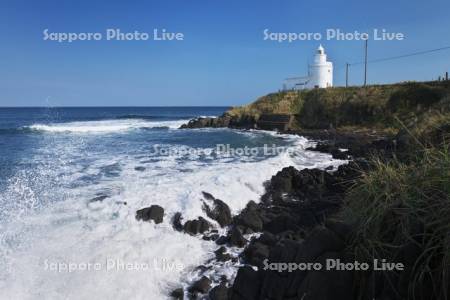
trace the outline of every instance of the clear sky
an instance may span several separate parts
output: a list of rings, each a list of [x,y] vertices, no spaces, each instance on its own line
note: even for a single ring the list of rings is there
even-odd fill
[[[363,57],[363,41],[338,41],[334,40],[285,42],[264,41],[263,29],[268,29],[272,32],[318,32],[324,34],[327,28],[339,28],[346,32],[371,31],[375,28],[406,34],[403,41],[369,41],[369,60],[436,48],[450,46],[450,0],[348,1],[325,0],[321,1],[279,0],[196,0],[98,1],[0,0],[0,106],[146,106],[237,105],[249,102],[262,95],[279,89],[285,77],[306,75],[308,62],[317,46],[322,43],[335,67],[335,85],[345,84],[345,63],[361,61]],[[450,70],[450,50],[369,65],[369,83],[384,83],[408,80],[430,80]],[[184,41],[80,41],[60,43],[43,39],[46,27],[51,32],[101,32],[104,36],[107,28],[119,28],[122,32],[136,31],[152,33],[154,28],[184,33]],[[350,68],[350,84],[361,84],[363,76],[362,66]]]

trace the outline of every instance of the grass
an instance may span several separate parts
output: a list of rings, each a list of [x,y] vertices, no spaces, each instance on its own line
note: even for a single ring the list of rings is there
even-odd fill
[[[373,159],[374,167],[371,171],[365,172],[360,180],[347,195],[345,208],[343,214],[346,219],[357,224],[356,233],[350,248],[357,261],[371,261],[375,258],[384,258],[392,262],[405,262],[407,270],[394,276],[389,273],[382,273],[400,295],[409,299],[449,299],[450,269],[450,156],[449,147],[444,144],[439,147],[423,148],[413,161],[405,163],[397,161],[385,162],[379,159]],[[357,278],[360,291],[369,285],[369,278],[364,274],[360,274]]]
[[[426,114],[430,116],[430,111],[444,114],[450,112],[450,81],[447,82],[438,82],[418,83],[414,82],[386,85],[378,85],[363,87],[340,87],[299,91],[285,91],[271,94],[261,97],[254,102],[248,105],[231,109],[227,114],[237,119],[250,116],[257,120],[263,114],[291,114],[296,116],[297,127],[308,129],[322,129],[355,126],[379,128],[394,127],[398,125],[397,118],[408,124],[413,123]]]

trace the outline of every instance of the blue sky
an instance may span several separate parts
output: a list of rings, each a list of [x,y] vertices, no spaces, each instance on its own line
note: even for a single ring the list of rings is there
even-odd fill
[[[217,1],[205,0],[115,1],[44,1],[1,0],[0,9],[0,106],[146,106],[237,105],[247,103],[262,95],[280,89],[284,78],[306,74],[308,61],[320,41],[299,41],[291,43],[264,41],[263,29],[268,29],[272,32],[324,32],[328,28],[339,28],[346,32],[367,31],[384,28],[391,32],[403,32],[407,38],[402,41],[370,41],[369,60],[441,47],[450,46],[450,4],[449,0],[411,1],[329,1],[269,0],[247,1],[239,0]],[[369,83],[384,83],[408,80],[430,80],[450,70],[450,50],[425,55],[369,65]],[[43,31],[46,27],[51,32],[104,32],[108,28],[118,28],[124,32],[131,31],[152,32],[154,28],[184,33],[184,41],[171,42],[141,41],[83,41],[64,43],[43,40]],[[327,52],[335,67],[335,85],[345,84],[344,63],[363,60],[363,41],[330,41],[322,40]],[[363,70],[360,65],[350,69],[350,84],[362,84]]]

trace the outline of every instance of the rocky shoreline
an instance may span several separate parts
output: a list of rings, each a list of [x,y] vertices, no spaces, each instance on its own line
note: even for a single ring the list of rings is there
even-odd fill
[[[258,203],[251,201],[237,216],[232,216],[227,204],[207,192],[203,192],[203,208],[207,216],[218,223],[219,229],[202,217],[184,222],[181,213],[176,213],[172,220],[173,229],[216,243],[215,258],[196,268],[197,277],[187,288],[179,287],[171,292],[170,296],[175,299],[247,300],[258,299],[354,299],[355,294],[361,293],[355,286],[352,271],[310,271],[281,272],[267,269],[267,263],[314,263],[332,259],[348,262],[352,261],[351,254],[347,252],[348,242],[354,229],[354,224],[347,224],[340,219],[338,214],[343,205],[344,195],[347,190],[360,175],[362,170],[371,168],[367,158],[374,154],[391,157],[399,145],[398,138],[385,137],[374,132],[346,133],[329,130],[313,130],[309,131],[289,131],[284,133],[301,135],[313,140],[320,141],[315,147],[307,150],[329,153],[336,159],[351,159],[350,163],[340,166],[336,171],[313,169],[297,170],[293,167],[284,168],[272,177],[265,185],[266,191]],[[136,219],[162,221],[163,209],[158,207],[150,207],[137,212]],[[392,296],[383,299],[397,299],[394,292],[387,290],[388,283],[382,281],[373,292],[366,289],[368,300],[374,294]],[[212,121],[208,119],[204,125],[192,120],[186,127],[192,128],[207,127],[216,122],[213,127],[223,127],[221,121]],[[227,264],[238,268],[236,276],[228,276],[216,270]]]

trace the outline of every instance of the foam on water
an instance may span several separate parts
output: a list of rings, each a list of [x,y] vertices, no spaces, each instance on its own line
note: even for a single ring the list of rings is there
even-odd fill
[[[287,152],[262,160],[249,157],[235,160],[225,156],[206,161],[195,153],[181,156],[174,154],[155,158],[125,154],[105,157],[98,153],[87,166],[81,167],[75,163],[73,157],[82,156],[83,143],[75,143],[52,148],[56,156],[63,157],[58,163],[39,170],[33,176],[38,178],[44,172],[51,172],[43,178],[60,178],[54,183],[55,189],[49,192],[64,196],[63,200],[46,203],[39,209],[35,209],[36,200],[31,206],[25,204],[19,218],[16,206],[12,208],[6,222],[1,222],[0,257],[0,298],[21,299],[43,298],[48,299],[162,299],[166,298],[169,290],[178,286],[185,279],[195,275],[192,268],[203,263],[217,247],[213,243],[174,231],[169,222],[174,213],[182,212],[185,221],[205,214],[202,210],[202,191],[206,191],[226,202],[235,214],[250,200],[258,201],[264,191],[263,183],[283,167],[293,165],[299,168],[320,168],[343,163],[333,160],[329,155],[301,150],[295,154]],[[126,130],[157,122],[99,121],[93,126],[92,122],[77,122],[36,127],[48,131],[90,132],[99,128],[119,130]],[[6,191],[0,194],[0,198],[14,197],[19,202],[35,197],[32,187],[28,186],[30,175],[16,175]],[[164,223],[157,224],[135,221],[136,210],[157,203],[165,209]],[[45,268],[56,262],[100,265],[101,269],[88,271],[59,272]],[[108,262],[113,262],[146,264],[150,269],[141,271],[116,268],[106,271]],[[111,173],[92,185],[74,185],[69,188],[71,182],[78,182],[87,175],[94,177],[104,174],[106,169]],[[291,142],[290,147],[302,149],[310,144],[305,138],[289,136],[277,136]],[[228,276],[233,277],[236,269],[231,268],[221,271]],[[238,132],[250,136],[274,133],[250,132]],[[98,195],[109,196],[102,201],[90,201]],[[172,269],[166,264],[182,264],[182,269]],[[136,165],[146,167],[143,172],[135,171]],[[183,146],[173,145],[175,149]]]
[[[189,120],[160,121],[151,121],[136,119],[121,119],[119,120],[84,121],[63,123],[45,124],[35,124],[28,127],[29,129],[41,131],[53,132],[84,133],[106,133],[130,130],[142,128],[159,128],[163,127],[175,129],[180,127],[180,126]]]

